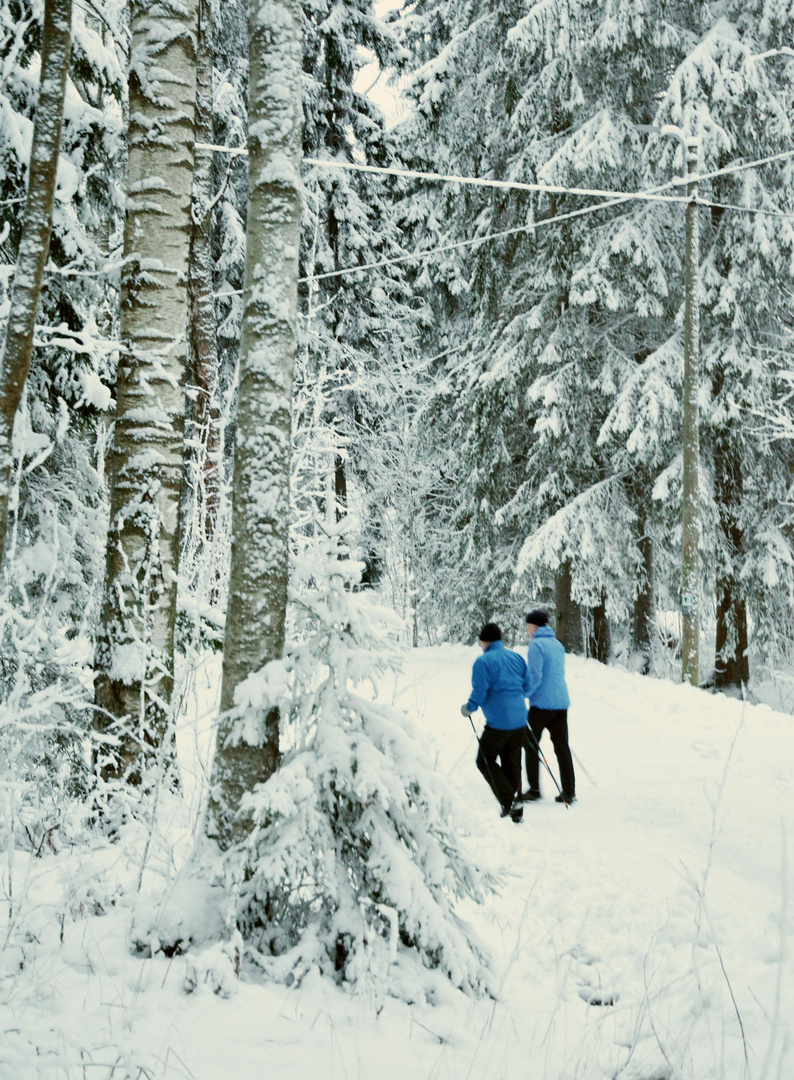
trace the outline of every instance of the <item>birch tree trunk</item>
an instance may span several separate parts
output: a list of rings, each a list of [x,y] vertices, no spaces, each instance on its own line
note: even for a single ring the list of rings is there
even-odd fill
[[[122,740],[118,753],[100,760],[101,775],[136,782],[166,738],[172,685],[179,542],[178,529],[184,432],[188,257],[190,240],[198,15],[198,0],[131,0],[132,41],[129,86],[129,154],[121,304],[121,350],[116,391],[117,405],[110,473],[110,515],[103,608],[96,650],[96,699],[99,730],[111,730]]]
[[[12,468],[12,436],[15,417],[31,365],[34,331],[39,304],[43,275],[49,252],[57,169],[61,139],[64,100],[70,53],[72,0],[46,0],[44,9],[40,85],[31,148],[28,188],[0,374],[0,560],[4,550],[8,524]]]
[[[257,745],[233,739],[235,694],[243,679],[283,653],[287,596],[292,388],[296,341],[298,257],[300,230],[301,99],[301,0],[249,0],[249,179],[247,241],[232,514],[232,559],[224,654],[221,708],[227,714],[219,729],[208,830],[225,850],[246,834],[246,823],[236,814],[242,795],[274,773],[279,761],[279,711],[246,706],[246,731],[258,731]]]

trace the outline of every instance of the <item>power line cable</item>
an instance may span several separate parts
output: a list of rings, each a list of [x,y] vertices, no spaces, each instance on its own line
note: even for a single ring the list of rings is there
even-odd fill
[[[432,256],[537,229],[545,225],[556,224],[631,201],[688,202],[687,196],[661,196],[661,192],[673,187],[741,171],[794,157],[794,149],[749,162],[737,164],[699,176],[672,179],[654,188],[639,192],[600,192],[596,189],[567,188],[474,178],[364,165],[350,162],[332,162],[309,158],[302,159],[307,164],[443,182],[455,182],[511,189],[541,191],[557,194],[573,194],[594,197],[605,195],[610,196],[603,202],[513,228],[418,252],[299,278],[298,284],[314,282],[412,261],[424,260]],[[794,216],[781,211],[726,204],[697,199],[699,205],[773,216],[794,221]],[[220,297],[242,295],[245,290],[227,290],[214,294]],[[207,144],[206,149],[228,150]],[[234,149],[235,154],[245,154],[246,150]]]
[[[745,163],[738,163],[710,173],[688,177],[676,177],[656,187],[636,192],[628,192],[580,188],[487,179],[366,165],[360,163],[303,158],[305,164],[384,175],[512,190],[618,199],[680,203],[689,201],[688,196],[667,196],[660,193],[670,187],[698,183],[725,175],[794,157],[794,150]],[[698,197],[700,205],[779,217],[794,221],[794,214],[772,209],[747,207],[743,205],[711,202]]]
[[[535,230],[544,226],[561,223],[565,221],[630,201],[631,195],[621,197],[564,214],[542,219],[528,224],[413,253],[359,265],[299,278],[297,283],[305,284],[412,261],[423,261],[433,256],[526,232]],[[794,221],[794,216],[776,212],[697,200],[698,204],[708,207],[741,210],[749,213],[772,214]],[[242,296],[244,289],[219,291],[215,295],[220,297]]]
[[[794,157],[794,149],[746,162],[735,163],[710,172],[684,177],[676,177],[654,188],[632,193],[514,181],[436,173],[418,170],[400,169],[393,167],[367,165],[363,163],[303,157],[303,163],[308,165],[400,177],[408,179],[422,179],[437,182],[449,182],[501,189],[577,195],[605,198],[630,195],[636,199],[656,199],[659,193],[670,188],[709,180]],[[210,150],[236,156],[247,156],[247,148],[231,148],[216,144],[196,143],[196,148]],[[660,201],[680,201],[685,197],[669,196]]]
[[[545,225],[556,224],[628,201],[632,196],[622,196],[610,201],[583,208],[561,215],[555,216],[497,232],[412,253],[341,269],[302,277],[297,280],[299,284],[315,282],[411,261],[424,260],[435,255],[462,249],[483,243],[538,229]],[[226,290],[215,293],[219,297],[242,295],[245,290]]]
[[[756,214],[764,216],[770,216],[781,219],[790,221],[794,221],[794,213],[771,209],[750,207],[738,204],[732,204],[712,201],[700,198],[696,200],[699,205],[709,208],[738,211],[750,214]]]
[[[686,202],[687,196],[663,196],[656,193],[676,184],[685,183],[680,179],[669,181],[659,187],[639,192],[631,192],[571,187],[555,185],[464,176],[368,165],[362,163],[337,160],[327,160],[304,157],[302,162],[307,165],[326,167],[347,171],[353,171],[385,176],[389,175],[407,179],[415,179],[499,189],[541,193],[575,195],[602,198],[616,198],[630,195],[634,199],[670,202]]]
[[[744,163],[736,163],[708,173],[692,176],[690,181],[698,183],[725,175],[758,167],[778,161],[794,158],[794,149]],[[679,179],[677,183],[684,183],[684,179]]]

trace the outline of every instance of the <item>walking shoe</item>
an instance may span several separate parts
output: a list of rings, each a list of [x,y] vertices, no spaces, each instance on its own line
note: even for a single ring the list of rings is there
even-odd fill
[[[538,800],[542,798],[540,791],[536,789],[530,789],[524,792],[523,792],[520,798],[522,802],[530,802]]]
[[[513,802],[509,812],[511,820],[515,823],[521,823],[523,820],[523,806],[520,798],[516,797]]]
[[[564,803],[567,805],[569,805],[576,802],[576,795],[562,793],[555,797],[555,802],[560,803]]]

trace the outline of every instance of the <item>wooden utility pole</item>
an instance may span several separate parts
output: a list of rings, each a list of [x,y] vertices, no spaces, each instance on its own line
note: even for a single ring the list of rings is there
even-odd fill
[[[699,138],[689,137],[684,139],[687,187],[685,267],[686,271],[684,325],[683,450],[682,559],[681,592],[682,635],[682,681],[699,686],[699,615],[698,611],[699,585],[699,435],[698,394],[700,378],[700,328],[698,286],[699,256],[700,252],[699,231],[698,182],[697,178]]]

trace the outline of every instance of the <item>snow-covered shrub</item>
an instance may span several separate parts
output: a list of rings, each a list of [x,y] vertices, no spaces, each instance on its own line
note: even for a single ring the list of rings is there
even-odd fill
[[[9,533],[0,585],[0,784],[8,794],[0,812],[16,843],[34,851],[61,846],[56,834],[80,807],[91,784],[90,716],[92,638],[96,607],[96,586],[101,574],[105,514],[101,478],[91,461],[93,448],[82,435],[70,432],[70,412],[61,400],[61,423],[50,425],[45,403],[27,394],[17,418],[14,435],[15,470]]]
[[[99,582],[102,576],[107,512],[104,485],[105,417],[115,376],[114,328],[118,303],[114,264],[122,207],[119,180],[124,167],[122,108],[125,81],[115,47],[125,34],[112,11],[102,14],[103,34],[95,17],[76,7],[50,249],[35,333],[33,361],[14,429],[14,476],[0,596],[0,769],[3,789],[14,794],[2,806],[18,842],[38,848],[57,845],[55,830],[80,805],[90,782],[91,668]],[[5,267],[0,274],[0,332],[8,314],[39,83],[42,4],[0,5],[0,54],[5,72],[0,89],[0,253]]]
[[[468,858],[459,838],[453,794],[407,715],[376,700],[377,678],[400,663],[399,620],[355,590],[363,565],[349,559],[339,540],[347,525],[323,525],[316,537],[302,541],[292,577],[293,636],[283,661],[272,663],[240,685],[237,735],[251,743],[258,737],[246,717],[264,715],[276,705],[282,717],[282,760],[276,774],[245,797],[241,810],[251,815],[255,827],[245,847],[246,866],[239,889],[238,921],[254,958],[272,977],[294,979],[316,968],[360,989],[371,984],[406,996],[419,996],[416,981],[408,977],[410,955],[419,956],[426,967],[441,970],[457,987],[476,992],[488,987],[488,966],[483,946],[456,912],[456,901],[481,898],[494,882]]]

